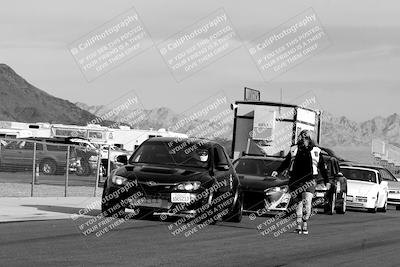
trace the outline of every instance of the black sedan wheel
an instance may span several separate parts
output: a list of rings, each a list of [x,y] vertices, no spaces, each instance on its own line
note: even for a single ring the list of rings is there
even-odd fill
[[[341,214],[345,214],[346,212],[347,207],[346,206],[346,200],[347,196],[346,192],[342,192],[341,202],[340,206],[336,208],[336,213]]]
[[[240,223],[242,219],[243,215],[243,195],[241,194],[238,198],[232,211],[230,214],[228,214],[226,221]]]
[[[121,217],[123,214],[125,210],[126,209],[119,204],[120,203],[102,203],[101,206],[102,213],[104,217]]]
[[[122,216],[125,210],[125,208],[120,205],[121,204],[116,201],[110,202],[108,202],[105,200],[107,187],[107,185],[105,182],[102,196],[101,209],[102,213],[104,217],[110,217],[115,216],[117,217]]]
[[[325,210],[324,208],[325,213],[329,215],[333,215],[333,214],[335,210],[336,197],[336,193],[333,193],[331,197],[330,195],[330,199],[328,199],[328,201],[325,205]],[[329,192],[326,193],[329,194]]]

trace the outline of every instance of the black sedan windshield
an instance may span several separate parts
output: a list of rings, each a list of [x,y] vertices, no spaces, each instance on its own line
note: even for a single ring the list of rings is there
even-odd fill
[[[159,164],[172,165],[204,168],[208,168],[209,164],[209,149],[202,146],[198,144],[181,142],[181,146],[177,146],[175,143],[173,147],[169,147],[167,143],[159,142],[149,142],[142,145],[132,156],[129,161],[131,163],[146,163]]]
[[[268,176],[280,166],[281,162],[282,161],[275,160],[253,159],[239,159],[236,165],[235,169],[238,174],[248,175],[261,176]]]

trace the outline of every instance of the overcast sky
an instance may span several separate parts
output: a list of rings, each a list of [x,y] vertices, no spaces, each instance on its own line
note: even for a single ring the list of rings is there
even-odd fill
[[[93,105],[105,104],[131,90],[137,91],[144,108],[168,107],[177,112],[182,112],[221,90],[225,91],[232,100],[240,100],[243,96],[243,86],[260,89],[262,93],[262,100],[277,101],[282,87],[284,101],[288,101],[310,90],[316,94],[322,108],[336,115],[344,115],[359,122],[379,115],[386,116],[399,111],[400,90],[400,5],[399,1],[334,0],[330,1],[217,1],[165,1],[92,0],[88,1],[20,0],[7,1],[1,0],[0,17],[0,61],[9,65],[32,84],[51,94],[74,102],[78,101]],[[221,7],[225,9],[243,43],[241,47],[179,83],[174,79],[156,48],[151,48],[91,82],[87,82],[68,49],[67,45],[132,7],[136,9],[155,44],[159,43]],[[264,81],[246,48],[246,43],[266,33],[309,7],[314,8],[332,43],[328,48],[269,82]]]

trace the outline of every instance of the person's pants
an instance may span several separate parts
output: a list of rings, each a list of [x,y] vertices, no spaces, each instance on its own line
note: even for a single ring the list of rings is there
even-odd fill
[[[313,193],[309,192],[303,192],[301,195],[300,201],[297,203],[296,210],[296,219],[297,223],[301,223],[302,221],[307,222],[311,215],[312,203]]]

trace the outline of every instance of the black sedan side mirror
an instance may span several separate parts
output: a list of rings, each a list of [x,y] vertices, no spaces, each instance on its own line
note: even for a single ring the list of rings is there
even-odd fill
[[[229,165],[225,164],[219,164],[216,166],[216,170],[221,171],[228,171],[229,169]]]
[[[124,165],[127,165],[128,161],[127,156],[125,155],[120,155],[118,156],[117,156],[116,160],[119,164],[120,163]]]

